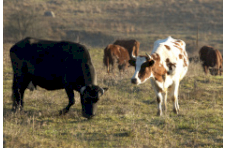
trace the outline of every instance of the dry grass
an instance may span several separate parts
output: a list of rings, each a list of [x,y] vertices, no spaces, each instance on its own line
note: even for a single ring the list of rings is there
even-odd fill
[[[157,109],[155,97],[149,81],[142,85],[138,86],[131,85],[130,79],[135,69],[130,68],[121,77],[118,73],[118,69],[114,74],[107,75],[102,63],[103,49],[91,49],[90,52],[98,77],[98,82],[100,86],[107,86],[111,89],[100,99],[97,117],[89,121],[81,117],[81,107],[78,93],[75,94],[76,103],[67,115],[63,116],[58,116],[58,111],[66,106],[68,100],[63,90],[55,91],[49,91],[39,88],[37,91],[31,92],[27,90],[24,99],[25,103],[24,112],[15,114],[10,111],[12,103],[10,98],[11,92],[12,74],[10,65],[8,52],[10,45],[4,45],[4,79],[3,83],[4,89],[3,108],[4,112],[3,117],[3,125],[4,147],[142,147],[146,148],[151,147],[222,147],[223,143],[223,135],[222,131],[223,127],[223,77],[219,76],[205,76],[199,64],[191,64],[187,75],[181,83],[179,94],[180,113],[177,117],[172,111],[172,100],[168,100],[168,110],[167,114],[160,117],[156,116]]]
[[[107,75],[102,63],[103,50],[106,45],[113,42],[114,39],[123,38],[134,38],[140,41],[141,45],[140,54],[150,53],[154,41],[160,38],[164,38],[169,35],[184,40],[187,44],[187,49],[189,56],[197,53],[198,49],[195,48],[196,32],[197,25],[199,28],[199,47],[206,44],[213,46],[222,51],[223,44],[222,23],[222,0],[190,0],[182,1],[178,0],[164,1],[147,0],[133,1],[123,0],[119,1],[97,0],[93,1],[89,0],[82,1],[72,0],[66,0],[62,1],[54,0],[35,0],[29,1],[4,0],[4,29],[6,29],[8,24],[13,23],[9,15],[24,9],[30,9],[39,14],[37,27],[26,34],[26,36],[43,37],[41,38],[56,40],[64,39],[72,41],[79,41],[87,45],[90,50],[91,55],[98,77],[98,84],[101,86],[108,86],[109,90],[100,100],[98,109],[98,113],[95,118],[89,121],[81,117],[81,108],[79,94],[75,93],[76,104],[72,107],[67,115],[63,116],[58,115],[60,109],[66,106],[68,102],[67,96],[64,90],[54,91],[49,91],[39,88],[35,92],[26,91],[24,100],[25,104],[24,108],[24,112],[15,114],[11,112],[12,103],[11,98],[12,76],[12,72],[9,54],[10,47],[16,42],[15,33],[8,30],[4,30],[3,70],[3,141],[4,147],[108,147],[136,147],[141,148],[164,147],[223,147],[223,76],[205,76],[199,62],[196,64],[191,63],[187,75],[181,82],[179,93],[180,114],[178,116],[173,113],[172,108],[172,100],[168,100],[168,110],[167,114],[160,117],[156,116],[157,110],[155,95],[149,81],[139,86],[131,85],[130,80],[135,70],[131,68],[120,76],[117,69],[115,74]],[[53,10],[56,16],[55,18],[49,18],[42,15],[47,10]]]
[[[187,50],[191,53],[195,53],[197,50],[195,44],[197,27],[199,26],[199,48],[206,44],[213,46],[222,52],[223,38],[222,30],[223,28],[222,0],[216,0],[213,1],[207,0],[202,1],[198,0],[190,0],[182,1],[178,0],[166,1],[163,0],[159,1],[152,0],[144,1],[143,0],[139,1],[134,0],[130,1],[126,0],[117,1],[95,0],[96,1],[88,0],[83,1],[71,0],[66,0],[62,1],[52,0],[45,1],[41,0],[33,0],[28,2],[24,0],[19,1],[13,0],[10,1],[4,0],[4,41],[6,42],[10,41],[14,38],[13,42],[16,42],[15,36],[16,32],[11,32],[6,28],[10,24],[16,24],[10,17],[10,15],[16,12],[16,15],[21,12],[16,9],[23,10],[34,11],[38,17],[34,26],[34,30],[26,32],[26,36],[32,36],[44,38],[60,40],[61,39],[73,41],[77,41],[78,36],[80,38],[80,42],[96,47],[103,47],[119,38],[134,38],[140,41],[141,45],[141,49],[147,51],[152,49],[152,44],[156,39],[163,38],[169,35],[185,40],[188,46]],[[45,17],[43,15],[46,10],[53,10],[56,16],[55,18]],[[98,41],[90,42],[91,40],[95,40],[97,37]],[[93,37],[92,34],[96,34]]]

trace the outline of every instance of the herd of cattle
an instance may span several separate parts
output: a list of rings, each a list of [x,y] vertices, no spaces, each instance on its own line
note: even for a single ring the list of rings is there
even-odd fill
[[[110,73],[110,64],[111,66],[111,72],[113,69],[115,64],[117,62],[119,71],[124,71],[130,66],[129,61],[131,59],[138,56],[139,49],[140,43],[136,40],[116,40],[113,44],[109,44],[104,50],[104,54],[103,61],[104,65],[107,67],[107,72]],[[223,59],[221,54],[220,51],[210,46],[204,46],[200,49],[199,54],[199,56],[197,56],[189,57],[189,62],[197,63],[200,62],[202,63],[202,66],[205,73],[206,73],[207,75],[209,70],[211,75],[221,75],[223,71]]]
[[[15,44],[10,50],[10,55],[14,74],[13,77],[12,96],[13,102],[12,111],[21,110],[23,107],[23,98],[25,89],[35,90],[37,86],[50,90],[65,89],[69,99],[69,103],[64,109],[60,111],[60,114],[64,114],[68,112],[71,106],[75,103],[74,94],[74,90],[80,93],[80,96],[82,108],[82,115],[89,119],[93,117],[96,114],[97,106],[99,99],[109,88],[103,88],[97,85],[97,81],[94,67],[92,63],[90,55],[86,47],[78,43],[63,41],[54,41],[42,40],[28,37]],[[173,101],[173,110],[177,115],[179,111],[178,94],[179,84],[186,74],[188,70],[189,62],[188,56],[186,50],[186,45],[184,41],[178,39],[174,39],[169,36],[168,38],[155,41],[153,49],[151,54],[142,55],[138,55],[140,43],[135,40],[118,40],[113,43],[108,45],[104,50],[103,64],[107,67],[108,74],[117,62],[120,73],[130,66],[135,66],[135,71],[130,83],[138,85],[143,83],[150,79],[157,98],[158,106],[158,115],[162,115],[162,104],[164,109],[166,112],[166,103],[169,96]],[[199,58],[202,62],[202,65],[207,75],[209,67],[212,67],[210,71],[213,75],[222,74],[222,62],[223,60],[220,52],[208,46],[203,46],[199,52]]]

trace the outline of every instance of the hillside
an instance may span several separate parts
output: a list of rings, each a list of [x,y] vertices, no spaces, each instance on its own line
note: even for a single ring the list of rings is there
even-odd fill
[[[159,1],[151,0],[145,1],[143,0],[139,1],[131,0],[133,1],[123,0],[119,1],[97,0],[94,1],[88,0],[83,1],[71,0],[60,1],[56,0],[33,0],[28,2],[24,0],[19,1],[13,0],[8,1],[4,0],[4,42],[15,42],[26,36],[30,36],[43,38],[61,40],[59,39],[74,41],[78,41],[87,45],[90,47],[99,47],[103,48],[108,44],[119,38],[127,39],[132,38],[137,39],[141,44],[141,50],[150,51],[155,40],[160,38],[164,38],[170,35],[175,38],[179,38],[183,40],[187,43],[187,49],[191,54],[196,53],[196,38],[197,30],[199,30],[199,43],[198,48],[206,44],[216,47],[222,52],[223,34],[223,9],[222,0],[216,0],[212,1],[208,0],[183,0],[185,1],[175,0],[169,1],[163,0]],[[44,16],[44,11],[53,11],[56,16],[53,18]]]

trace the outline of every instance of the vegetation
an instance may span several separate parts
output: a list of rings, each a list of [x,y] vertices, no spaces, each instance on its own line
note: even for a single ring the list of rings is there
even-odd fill
[[[114,74],[107,75],[102,63],[104,47],[118,38],[134,38],[141,42],[140,54],[151,51],[153,43],[157,38],[164,38],[169,35],[184,40],[187,44],[187,48],[189,56],[195,55],[198,50],[195,45],[196,41],[197,26],[199,26],[199,47],[203,44],[208,44],[217,48],[222,52],[222,0],[208,1],[210,0],[160,1],[147,0],[133,1],[122,0],[118,1],[97,0],[93,1],[87,0],[83,1],[71,0],[60,1],[54,0],[38,0],[26,1],[4,0],[4,38],[3,61],[3,141],[4,147],[103,147],[139,147],[143,148],[162,147],[223,147],[223,76],[204,75],[200,63],[191,63],[187,75],[181,82],[179,93],[179,99],[180,111],[179,115],[175,115],[172,110],[172,100],[168,100],[168,113],[160,117],[156,116],[157,108],[155,96],[149,81],[139,86],[131,85],[130,80],[135,70],[131,67],[121,76],[116,69]],[[96,117],[90,120],[81,117],[81,108],[79,94],[75,93],[76,104],[72,107],[67,115],[59,116],[59,110],[67,105],[68,101],[65,90],[47,91],[39,87],[33,92],[26,90],[24,100],[25,104],[23,112],[15,114],[11,112],[12,102],[11,98],[12,76],[12,70],[9,55],[9,50],[13,44],[25,36],[33,36],[48,39],[78,41],[88,46],[97,73],[99,86],[109,86],[109,89],[100,100]],[[11,23],[16,21],[15,14],[22,15],[22,11],[28,11],[33,10],[29,15],[35,16],[24,18],[31,21],[25,33],[23,28],[18,29],[18,25]],[[42,16],[47,9],[55,12],[56,18]],[[18,21],[23,24],[28,24],[23,21]]]
[[[208,0],[170,0],[172,1],[162,0],[158,1],[154,0],[130,0],[132,1],[124,0],[113,1],[97,0],[83,0],[85,1],[69,0],[60,1],[56,0],[34,0],[30,1],[22,0],[4,0],[4,42],[10,42],[14,43],[26,36],[30,36],[48,39],[78,41],[89,46],[103,48],[108,44],[119,38],[134,38],[141,42],[141,51],[151,51],[154,41],[160,38],[164,38],[170,35],[171,37],[183,39],[187,44],[187,49],[189,53],[194,54],[198,51],[200,47],[206,44],[210,45],[218,49],[222,52],[223,36],[222,32],[223,28],[223,13],[222,0],[216,0],[212,1]],[[55,15],[55,18],[43,16],[45,11],[53,11]],[[198,46],[196,49],[196,38],[197,30],[199,30],[199,39]],[[29,26],[26,26],[27,22],[29,22]]]

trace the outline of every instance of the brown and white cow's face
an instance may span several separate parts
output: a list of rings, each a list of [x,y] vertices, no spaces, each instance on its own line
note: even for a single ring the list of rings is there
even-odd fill
[[[131,60],[129,61],[130,65],[135,66],[135,72],[132,78],[131,79],[131,83],[136,84],[138,85],[143,83],[151,77],[153,76],[152,71],[152,66],[154,65],[155,61],[150,57],[142,56],[138,56],[135,60]]]

